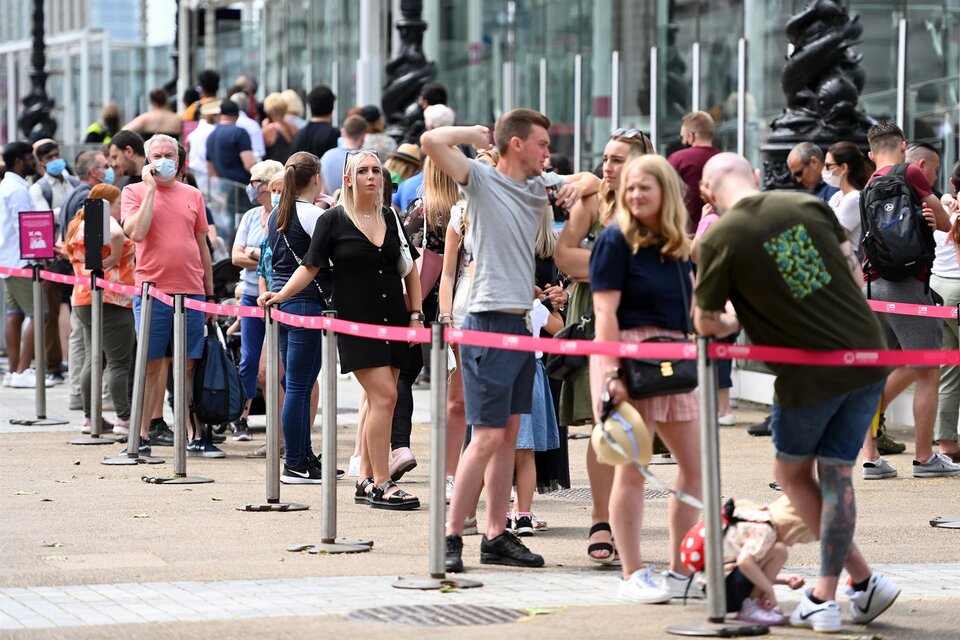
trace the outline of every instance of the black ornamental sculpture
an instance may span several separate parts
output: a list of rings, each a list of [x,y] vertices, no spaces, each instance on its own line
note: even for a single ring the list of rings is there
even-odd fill
[[[400,6],[401,16],[396,25],[401,41],[401,45],[396,56],[386,64],[387,80],[382,93],[381,104],[388,124],[387,133],[400,142],[410,139],[419,140],[419,133],[423,133],[423,117],[422,110],[417,102],[422,86],[432,78],[437,70],[435,64],[427,60],[422,48],[423,34],[428,25],[421,19],[423,0],[401,0]]]

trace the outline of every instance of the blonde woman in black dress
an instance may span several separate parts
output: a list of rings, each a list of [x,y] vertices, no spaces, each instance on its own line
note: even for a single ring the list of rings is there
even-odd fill
[[[343,172],[343,185],[337,206],[327,210],[319,219],[302,265],[278,295],[290,294],[307,285],[320,268],[331,266],[333,275],[333,306],[340,319],[376,325],[423,327],[419,276],[415,265],[404,278],[398,270],[402,242],[410,246],[393,212],[383,201],[383,168],[375,152],[362,150],[348,155]],[[361,481],[357,483],[357,502],[368,502],[375,508],[398,510],[417,509],[420,505],[418,498],[403,491],[390,479],[389,468],[391,422],[397,395],[396,388],[398,373],[415,354],[412,350],[420,345],[338,334],[338,348],[342,373],[353,372],[368,397],[369,409],[362,436],[361,463]],[[408,308],[404,295],[404,284],[412,302],[414,308]],[[412,257],[417,258],[416,248],[409,246]]]

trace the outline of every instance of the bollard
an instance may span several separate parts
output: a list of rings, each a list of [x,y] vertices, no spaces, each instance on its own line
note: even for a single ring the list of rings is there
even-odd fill
[[[321,391],[323,454],[321,458],[322,492],[321,533],[321,542],[316,545],[295,545],[288,548],[289,551],[307,551],[312,554],[333,554],[369,552],[373,545],[373,541],[336,538],[337,520],[337,479],[336,475],[337,439],[337,339],[334,331],[323,329],[322,360],[320,383]],[[324,316],[328,318],[336,318],[336,311],[325,311]]]
[[[731,637],[764,635],[769,633],[769,628],[763,625],[746,624],[734,621],[725,621],[726,610],[725,578],[723,569],[719,438],[717,420],[717,401],[718,377],[717,362],[708,357],[709,338],[698,337],[697,350],[700,414],[701,462],[704,514],[704,523],[707,531],[705,550],[705,570],[708,621],[704,623],[684,623],[667,627],[666,632],[675,635],[702,637]]]
[[[186,336],[187,330],[185,300],[185,293],[174,294],[174,337],[173,360],[174,428],[174,473],[172,477],[152,477],[144,476],[140,478],[145,482],[153,484],[194,484],[213,483],[212,479],[201,477],[189,477],[186,473],[186,458],[187,424],[189,408],[187,400],[186,379]]]
[[[117,443],[116,439],[103,437],[101,432],[102,422],[102,396],[100,391],[102,387],[102,347],[103,325],[103,291],[97,284],[97,279],[103,275],[101,271],[95,270],[91,272],[91,339],[89,356],[91,360],[90,392],[90,435],[86,437],[79,437],[69,442],[74,445],[100,445]]]
[[[33,291],[34,313],[33,317],[34,339],[34,354],[35,364],[34,368],[36,381],[35,388],[35,402],[37,420],[46,420],[46,373],[45,350],[45,323],[43,283],[40,276],[41,266],[33,265]]]
[[[432,324],[432,336],[430,356],[431,376],[430,402],[431,412],[431,443],[429,535],[428,578],[413,578],[399,577],[392,585],[395,589],[436,590],[446,588],[474,588],[482,586],[482,582],[461,578],[447,578],[445,571],[445,528],[446,512],[445,489],[447,390],[447,346],[444,336],[445,325],[439,322]]]
[[[280,466],[279,443],[280,421],[279,390],[279,323],[272,318],[271,306],[264,307],[266,367],[266,384],[264,391],[266,406],[266,503],[241,504],[236,510],[253,512],[274,511],[294,511],[307,510],[309,506],[297,503],[281,503],[279,475]]]
[[[130,431],[127,442],[127,454],[114,457],[105,457],[100,464],[109,465],[134,465],[139,463],[154,464],[162,463],[164,459],[139,455],[140,435],[140,426],[142,422],[146,371],[153,300],[149,293],[153,283],[144,281],[141,286],[141,312],[136,353],[130,425]]]

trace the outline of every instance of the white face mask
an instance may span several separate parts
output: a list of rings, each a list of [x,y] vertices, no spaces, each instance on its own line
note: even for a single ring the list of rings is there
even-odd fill
[[[840,188],[841,176],[835,174],[831,171],[825,168],[824,167],[821,174],[822,180],[828,185],[835,188]]]

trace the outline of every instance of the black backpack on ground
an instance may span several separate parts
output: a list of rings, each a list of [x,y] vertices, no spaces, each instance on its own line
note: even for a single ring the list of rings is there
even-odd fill
[[[218,334],[219,328],[209,330],[204,340],[204,348],[202,357],[196,364],[193,379],[191,410],[200,422],[210,425],[228,423],[238,419],[242,413],[246,399],[237,368]]]
[[[875,175],[860,196],[860,208],[862,231],[861,249],[866,259],[866,267],[874,269],[881,278],[891,281],[900,281],[931,269],[935,255],[935,243],[932,231],[922,213],[922,203],[906,179],[907,164],[893,165],[886,175]]]

